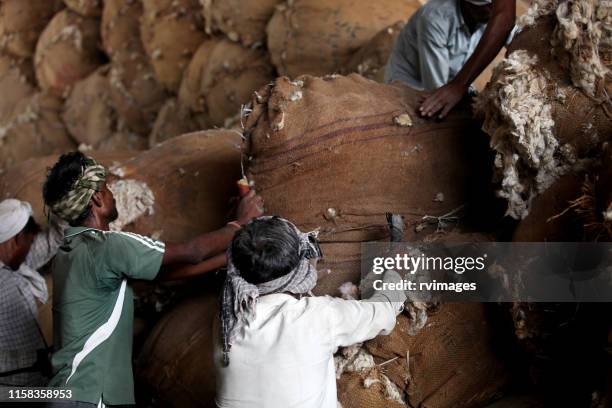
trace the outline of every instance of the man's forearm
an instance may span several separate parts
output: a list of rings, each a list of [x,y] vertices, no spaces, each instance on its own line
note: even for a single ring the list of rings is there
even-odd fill
[[[160,272],[157,279],[161,281],[167,281],[180,280],[204,274],[226,266],[227,262],[227,258],[225,251],[221,253],[195,265],[184,264],[171,267],[164,267]]]
[[[467,88],[493,60],[498,53],[503,47],[514,25],[515,19],[515,7],[498,6],[504,8],[500,12],[494,13],[477,47],[472,55],[458,74],[453,81],[461,84]],[[498,0],[497,1],[507,2],[510,0]]]

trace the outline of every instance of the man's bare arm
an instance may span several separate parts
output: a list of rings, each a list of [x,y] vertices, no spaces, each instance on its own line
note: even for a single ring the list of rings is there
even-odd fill
[[[503,47],[514,25],[516,14],[516,2],[512,0],[494,0],[492,16],[488,23],[484,33],[474,52],[461,70],[452,81],[436,90],[423,100],[419,112],[424,116],[430,117],[440,112],[439,118],[443,118],[456,106],[466,93],[470,85],[491,62]]]
[[[227,257],[225,251],[200,263],[194,265],[184,264],[171,267],[163,267],[158,276],[157,275],[157,280],[164,281],[180,280],[204,274],[226,266],[227,262]]]

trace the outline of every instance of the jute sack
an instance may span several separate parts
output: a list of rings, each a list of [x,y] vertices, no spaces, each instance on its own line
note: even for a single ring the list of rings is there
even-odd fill
[[[471,157],[475,146],[482,142],[479,131],[465,106],[460,106],[443,122],[430,121],[420,118],[415,112],[418,106],[419,93],[401,84],[383,85],[354,74],[346,77],[336,76],[321,78],[303,76],[293,82],[286,78],[278,78],[273,85],[262,88],[253,99],[252,111],[246,120],[247,156],[249,160],[245,163],[249,177],[265,200],[267,211],[290,219],[302,228],[311,230],[319,228],[321,242],[356,242],[387,239],[388,231],[385,212],[404,215],[406,224],[406,240],[414,241],[441,226],[471,200],[468,187],[475,179],[476,167],[487,159]],[[489,184],[485,184],[478,189],[485,195]]]
[[[253,92],[270,82],[275,78],[274,68],[270,62],[268,54],[259,49],[249,49],[225,39],[208,39],[198,49],[184,74],[179,93],[179,101],[195,112],[202,113],[208,128],[223,126],[226,119],[239,113],[241,106],[250,100]]]
[[[99,17],[102,13],[102,9],[104,0],[64,0],[64,4],[72,10],[86,17]]]
[[[231,198],[236,195],[236,182],[240,177],[240,136],[233,131],[216,130],[190,134],[175,138],[152,149],[141,153],[127,152],[91,153],[109,167],[115,179],[110,182],[118,206],[119,217],[113,228],[127,230],[171,241],[183,241],[201,233],[219,228],[227,222],[229,203]],[[58,155],[52,155],[45,158],[25,161],[0,176],[0,197],[16,197],[32,202],[36,219],[44,223],[41,198],[42,185],[46,176],[46,169],[56,162]]]
[[[332,2],[321,0],[294,0],[278,6],[267,27],[267,44],[274,64],[280,74],[295,77],[302,74],[321,75],[336,73],[341,71],[352,54],[365,44],[381,30],[399,20],[407,20],[422,4],[417,0],[382,0],[378,1],[356,0],[341,0]]]
[[[560,48],[551,44],[560,26],[555,15],[538,18],[534,25],[528,26],[509,44],[507,57],[494,69],[492,78],[477,100],[476,109],[484,118],[483,130],[491,136],[491,146],[497,155],[495,165],[499,185],[498,194],[508,201],[508,215],[520,220],[528,215],[530,200],[546,191],[562,175],[581,171],[587,163],[601,154],[603,145],[612,137],[612,111],[608,91],[590,95],[585,88],[573,85],[574,74],[549,51]],[[608,76],[597,83],[597,89],[605,89],[612,86]],[[585,34],[582,30],[589,25],[579,25],[576,35],[581,36]]]
[[[248,47],[254,45],[258,45],[265,44],[266,34],[266,26],[273,14],[276,6],[282,2],[282,0],[201,0],[205,21],[206,31],[209,35],[216,31],[220,31],[232,41],[239,42]]]
[[[363,76],[381,83],[384,82],[384,73],[386,65],[396,40],[405,24],[405,21],[399,21],[382,30],[350,57],[346,67],[342,69],[342,73],[346,74],[355,72]]]
[[[201,8],[198,0],[143,0],[143,13],[140,26],[142,40],[147,53],[153,66],[158,82],[168,90],[176,92],[179,88],[183,73],[197,48],[205,38]]]
[[[0,100],[0,124],[4,124],[8,123],[17,104],[35,93],[35,82],[34,78],[33,67],[30,60],[16,58],[4,53],[0,53],[0,93],[4,96]]]
[[[365,347],[374,357],[379,364],[397,357],[397,359],[384,365],[386,374],[405,394],[410,406],[417,406],[443,408],[479,406],[491,400],[508,381],[509,375],[497,354],[494,345],[493,330],[485,315],[485,305],[474,303],[447,303],[441,305],[437,311],[429,314],[426,326],[414,336],[409,335],[410,319],[404,315],[399,315],[397,326],[389,336],[380,336],[366,343]]]
[[[56,14],[49,23],[42,33],[38,41],[34,58],[35,71],[39,86],[44,90],[49,91],[59,96],[63,96],[75,82],[85,77],[96,69],[102,63],[103,57],[98,48],[100,42],[99,27],[99,20],[83,17],[72,11],[66,9]]]
[[[183,104],[176,98],[169,98],[163,104],[158,112],[149,135],[149,145],[152,147],[167,140],[180,135],[208,128],[207,127],[206,119],[203,114],[199,113],[193,111]]]
[[[156,325],[147,339],[134,366],[137,383],[142,383],[147,395],[153,395],[157,403],[167,407],[214,407],[215,387],[213,357],[213,320],[218,314],[218,301],[216,295],[201,295],[183,302],[171,309]]]
[[[139,22],[143,12],[142,2],[139,0],[105,0],[101,22],[101,36],[103,49],[112,60],[119,53],[143,52],[143,46],[140,37]]]
[[[12,113],[8,117],[0,126],[0,149],[2,153],[0,157],[0,168],[5,170],[9,167],[31,158],[38,157],[60,152],[74,148],[75,144],[69,135],[61,119],[62,100],[55,96],[44,92],[38,92],[17,102]]]
[[[33,56],[37,40],[40,34],[54,14],[63,6],[61,0],[5,0],[0,3],[0,48],[4,51],[18,57],[28,58]]]

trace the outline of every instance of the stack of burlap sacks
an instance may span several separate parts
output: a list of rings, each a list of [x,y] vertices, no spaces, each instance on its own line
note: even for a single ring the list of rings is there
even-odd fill
[[[156,0],[1,0],[0,5],[0,87],[3,97],[0,107],[0,141],[3,152],[0,162],[0,170],[26,159],[78,147],[84,150],[141,150],[167,139],[187,132],[235,125],[242,105],[249,102],[252,92],[273,80],[277,75],[322,74],[351,70],[375,74],[387,56],[374,57],[361,49],[380,32],[394,31],[389,26],[410,16],[421,4],[416,0],[370,2],[359,0],[344,0],[331,3],[319,0],[284,1]]]
[[[487,138],[468,105],[459,106],[443,123],[423,120],[415,113],[420,94],[401,85],[383,85],[356,75],[326,75],[353,71],[380,79],[382,66],[399,25],[394,23],[398,15],[407,16],[419,6],[417,2],[340,0],[334,3],[310,0],[279,1],[142,0],[70,1],[64,3],[2,0],[0,14],[3,54],[0,63],[0,86],[6,86],[7,102],[0,104],[2,166],[80,146],[111,167],[116,179],[112,183],[122,217],[114,227],[147,234],[169,241],[182,240],[224,224],[227,205],[242,168],[266,201],[267,212],[287,217],[304,229],[319,228],[325,257],[318,267],[325,273],[314,292],[337,296],[345,282],[357,283],[360,275],[360,242],[388,240],[385,212],[404,215],[407,241],[474,242],[492,240],[492,230],[482,230],[473,213],[497,226],[495,211],[479,211],[491,207],[494,187],[506,202],[509,215],[523,219],[514,233],[514,240],[575,240],[610,237],[611,209],[608,138],[612,135],[609,103],[610,83],[608,75],[610,14],[600,11],[587,16],[609,35],[596,44],[601,64],[592,81],[591,71],[574,67],[578,60],[570,44],[557,42],[557,55],[551,57],[549,38],[559,38],[560,16],[537,16],[556,12],[557,4],[538,1],[527,16],[535,21],[515,41],[476,104]],[[337,358],[339,400],[343,407],[421,406],[438,408],[480,406],[497,396],[510,375],[494,345],[498,339],[483,304],[409,304],[392,335],[339,351]],[[139,382],[161,406],[214,406],[211,324],[217,309],[213,294],[192,298],[168,310],[148,336],[135,366]],[[39,220],[45,222],[39,195],[46,168],[58,157],[54,155],[23,162],[0,175],[0,194],[31,200]],[[10,26],[4,17],[27,5],[31,17],[26,25]],[[244,125],[234,129],[199,132],[157,143],[185,132],[238,123]],[[154,147],[146,152],[97,152],[101,149],[144,148],[150,144]],[[524,327],[525,309],[515,305],[518,336]],[[493,186],[488,175],[493,168],[500,177]]]

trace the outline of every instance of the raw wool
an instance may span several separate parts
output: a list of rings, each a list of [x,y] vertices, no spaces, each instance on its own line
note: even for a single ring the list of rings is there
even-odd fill
[[[384,82],[384,69],[393,48],[396,39],[405,25],[405,21],[399,21],[385,28],[375,35],[371,40],[352,55],[347,64],[346,68],[341,71],[345,74],[354,72],[381,83]]]
[[[239,112],[241,106],[249,101],[253,92],[272,81],[275,77],[274,69],[267,54],[263,50],[257,49],[249,49],[225,39],[215,39],[207,40],[200,45],[184,74],[179,93],[179,101],[193,111],[203,115],[208,127],[223,126],[225,120]]]
[[[569,0],[560,3],[556,10],[557,24],[551,42],[554,52],[560,59],[563,66],[569,70],[573,84],[582,90],[588,95],[599,99],[603,98],[610,104],[610,96],[605,94],[606,90],[600,82],[612,80],[610,76],[610,65],[612,61],[612,2],[605,0]]]
[[[99,66],[103,60],[103,56],[97,47],[100,41],[98,20],[91,18],[85,18],[67,9],[56,14],[41,34],[37,44],[34,59],[35,72],[40,87],[59,96],[65,96],[75,82],[87,76]]]
[[[110,224],[110,229],[114,231],[121,231],[125,227],[144,215],[154,215],[155,197],[153,193],[146,183],[132,179],[124,179],[111,182],[108,187],[114,195],[119,216],[115,221]]]
[[[109,74],[110,94],[118,115],[130,130],[144,137],[148,137],[152,129],[157,115],[167,98],[167,94],[155,78],[153,69],[144,53],[133,52],[129,54],[123,53],[116,55],[112,62]]]
[[[428,303],[420,302],[406,302],[404,306],[404,314],[409,317],[410,323],[407,327],[407,333],[412,336],[415,336],[420,330],[424,328],[428,320],[428,309],[434,306]]]
[[[545,190],[567,169],[555,156],[559,143],[553,132],[555,123],[551,115],[551,104],[547,95],[551,85],[547,77],[538,68],[538,60],[522,49],[512,53],[494,69],[491,81],[476,100],[475,109],[486,118],[481,128],[491,136],[491,146],[496,152],[495,164],[496,170],[500,173],[501,185],[498,195],[508,201],[507,215],[520,220],[527,216],[529,203],[534,195]]]
[[[559,0],[531,0],[531,5],[525,13],[517,19],[517,25],[520,30],[522,30],[528,27],[533,26],[540,17],[554,13],[559,3]]]
[[[0,4],[0,49],[13,55],[19,57],[28,58],[33,56],[38,38],[49,21],[53,16],[63,5],[61,0],[3,0]]]
[[[143,9],[141,0],[105,0],[101,22],[101,36],[103,49],[111,59],[115,59],[118,54],[129,54],[136,52],[140,54],[144,54],[144,48],[141,41],[139,24]]]
[[[159,83],[169,90],[174,92],[178,91],[183,74],[195,51],[205,38],[205,34],[203,30],[203,18],[198,0],[143,0],[143,14],[140,25],[141,37],[146,51],[149,57]]]
[[[398,388],[383,372],[380,366],[375,365],[374,357],[363,347],[363,343],[344,348],[334,358],[336,373],[336,377],[341,383],[343,374],[348,373],[358,373],[362,374],[362,386],[366,389],[370,389],[371,386],[378,383],[383,386],[385,399],[390,400],[405,406],[405,403]]]
[[[102,14],[103,0],[63,0],[67,7],[81,15],[88,17],[97,17]]]
[[[417,0],[381,0],[377,1],[359,0],[340,0],[333,2],[322,0],[291,0],[278,6],[267,26],[267,44],[272,60],[279,74],[294,77],[302,74],[323,75],[342,71],[353,53],[365,45],[379,32],[400,19],[407,19],[421,6]]]
[[[338,289],[342,298],[346,300],[354,300],[359,299],[359,287],[352,282],[346,282],[341,285]]]
[[[266,34],[266,26],[273,14],[276,6],[284,0],[199,0],[202,4],[205,21],[206,31],[209,35],[216,31],[224,33],[226,37],[235,42],[239,42],[248,47],[253,46],[260,46],[265,44]]]
[[[149,146],[153,147],[164,141],[183,134],[188,133],[207,128],[205,119],[200,114],[194,113],[175,98],[171,98],[167,100],[159,111],[149,137]]]
[[[33,68],[30,60],[17,59],[5,54],[0,53],[0,94],[3,96],[0,100],[0,126],[5,126],[11,119],[12,114],[19,102],[23,99],[27,99],[35,93]]]
[[[64,126],[60,114],[63,102],[55,96],[44,92],[39,92],[18,102],[9,118],[1,123],[0,132],[0,148],[3,152],[0,156],[0,169],[5,169],[10,166],[32,157],[38,157],[54,153],[64,152],[75,148],[75,144]]]

